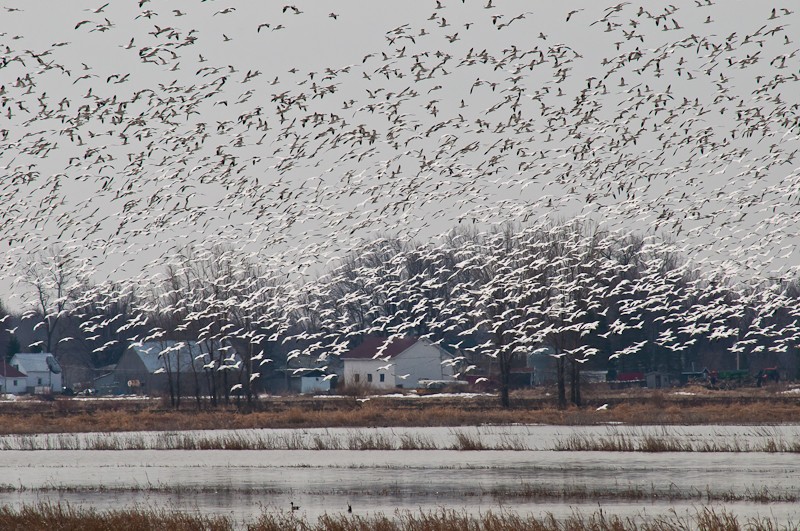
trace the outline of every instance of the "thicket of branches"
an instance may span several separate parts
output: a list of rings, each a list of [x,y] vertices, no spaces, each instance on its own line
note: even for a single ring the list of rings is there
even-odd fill
[[[456,349],[473,361],[488,356],[498,369],[502,405],[508,405],[509,376],[514,359],[544,346],[552,347],[557,360],[558,402],[580,404],[580,368],[587,362],[602,368],[610,364],[676,371],[683,369],[703,350],[740,352],[744,355],[766,351],[780,352],[795,346],[798,292],[796,282],[747,285],[736,279],[703,271],[678,254],[670,243],[633,235],[610,234],[591,224],[576,222],[528,229],[509,226],[487,235],[456,230],[439,246],[407,244],[382,239],[347,260],[319,283],[314,308],[323,308],[307,319],[319,331],[352,338],[365,334],[392,336],[415,334]]]
[[[629,234],[610,233],[588,223],[574,222],[534,227],[507,226],[489,233],[457,229],[437,243],[421,244],[382,238],[343,259],[337,267],[302,285],[292,285],[276,271],[266,269],[230,249],[186,250],[180,259],[168,266],[158,284],[89,286],[86,282],[68,282],[76,273],[63,269],[58,286],[70,285],[70,296],[56,295],[57,306],[43,302],[24,316],[47,331],[46,343],[83,352],[87,364],[95,365],[112,361],[131,343],[172,340],[197,342],[199,368],[191,366],[193,390],[180,389],[180,363],[167,363],[173,405],[179,406],[181,395],[195,395],[199,406],[201,381],[210,392],[212,404],[229,400],[232,386],[237,385],[238,395],[252,401],[261,377],[274,367],[325,365],[371,334],[393,338],[413,335],[439,343],[467,365],[486,360],[497,375],[502,404],[508,407],[511,369],[518,360],[541,348],[550,347],[556,360],[559,405],[580,404],[580,371],[583,366],[682,370],[702,352],[714,351],[740,357],[743,367],[751,354],[795,352],[798,335],[798,286],[796,280],[752,283],[698,267],[666,241]],[[54,316],[61,320],[60,329],[53,326]]]

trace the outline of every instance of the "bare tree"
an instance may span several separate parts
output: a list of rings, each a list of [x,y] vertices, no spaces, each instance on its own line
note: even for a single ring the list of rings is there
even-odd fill
[[[49,251],[38,255],[26,265],[24,272],[19,281],[33,292],[33,307],[26,314],[38,320],[35,330],[43,329],[44,339],[35,343],[45,351],[58,356],[58,335],[59,327],[73,306],[80,293],[85,289],[86,279],[82,277],[76,261],[70,253],[53,246]]]

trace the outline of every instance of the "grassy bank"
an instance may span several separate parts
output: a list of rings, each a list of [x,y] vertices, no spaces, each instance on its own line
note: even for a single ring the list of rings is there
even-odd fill
[[[135,432],[84,434],[71,433],[0,436],[0,451],[7,450],[37,451],[46,450],[278,450],[382,450],[526,451],[531,450],[630,452],[721,452],[800,453],[800,433],[788,436],[768,427],[753,427],[750,433],[722,438],[708,438],[694,440],[664,426],[656,433],[633,427],[609,429],[607,434],[585,433],[568,434],[556,441],[553,446],[536,446],[536,442],[522,434],[507,433],[500,427],[485,426],[482,430],[450,428],[448,435],[435,439],[422,433],[395,433],[391,431],[366,430],[330,431],[326,429],[309,432],[291,430],[274,432],[249,430],[221,433],[213,431],[201,433],[181,432]]]
[[[234,529],[230,518],[219,516],[203,516],[163,510],[137,509],[126,509],[111,511],[98,511],[91,509],[78,508],[63,504],[43,504],[27,505],[17,509],[6,506],[0,507],[0,529],[8,530],[43,531],[47,530],[72,531],[148,531],[153,530],[188,531],[228,531]]]
[[[425,435],[413,434],[404,434],[367,433],[356,431],[344,434],[316,433],[307,436],[299,432],[276,433],[242,432],[219,434],[200,434],[181,432],[159,432],[155,435],[138,433],[107,433],[84,436],[77,434],[12,435],[0,437],[0,450],[26,450],[30,451],[45,450],[443,450],[476,451],[485,450],[520,451],[529,449],[521,437],[501,436],[499,441],[488,442],[479,434],[456,429],[451,432],[450,441],[436,442]]]
[[[755,428],[751,437],[733,437],[729,439],[713,439],[693,440],[681,437],[671,432],[665,426],[660,433],[639,433],[634,430],[613,432],[607,435],[585,434],[571,434],[556,443],[555,450],[562,451],[653,452],[724,452],[729,453],[752,452],[777,453],[779,452],[800,453],[800,438],[786,439],[767,427]]]
[[[179,410],[170,409],[158,400],[81,400],[60,398],[52,402],[33,400],[0,402],[0,434],[9,434],[192,430],[199,429],[349,427],[385,426],[404,427],[427,426],[455,426],[520,423],[566,425],[585,425],[615,422],[633,425],[651,425],[800,423],[800,394],[781,394],[781,388],[716,391],[695,388],[676,392],[640,390],[612,391],[597,389],[586,391],[585,407],[556,408],[553,397],[543,390],[513,394],[511,409],[501,409],[495,396],[411,398],[377,396],[361,401],[354,397],[265,397],[245,409],[234,404],[212,408],[203,405],[199,410],[190,400]],[[601,404],[609,404],[606,410],[595,410]]]
[[[688,529],[700,529],[704,531],[763,531],[796,530],[795,525],[781,524],[771,519],[739,519],[734,515],[709,509],[703,509],[691,516],[681,517],[676,514],[648,519],[641,517],[618,517],[599,511],[591,515],[576,514],[563,520],[550,516],[541,518],[505,512],[497,513],[489,511],[480,517],[444,510],[434,513],[413,513],[403,512],[390,516],[354,517],[348,516],[322,516],[315,522],[309,522],[293,516],[268,514],[262,516],[255,524],[248,526],[248,531],[274,531],[292,529],[307,531],[458,531],[524,530],[529,531],[684,531]]]
[[[7,507],[0,508],[0,529],[33,531],[57,529],[63,531],[148,531],[153,530],[232,531],[240,527],[251,531],[284,531],[291,530],[314,531],[453,531],[487,530],[573,531],[680,531],[688,529],[701,529],[705,531],[775,531],[797,529],[792,523],[781,523],[769,518],[741,518],[726,512],[703,507],[691,516],[682,516],[674,513],[655,517],[619,517],[599,511],[589,515],[575,514],[563,520],[550,516],[542,518],[521,515],[511,512],[488,512],[478,516],[447,510],[425,513],[398,512],[392,515],[324,515],[313,521],[291,513],[264,513],[255,521],[242,525],[225,516],[203,516],[146,509],[127,509],[111,511],[97,511],[90,509],[80,509],[61,504],[42,504],[14,509]]]

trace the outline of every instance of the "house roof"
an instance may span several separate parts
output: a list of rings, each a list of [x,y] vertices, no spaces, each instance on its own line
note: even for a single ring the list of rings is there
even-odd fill
[[[131,344],[129,349],[140,358],[148,372],[152,373],[159,369],[165,368],[165,357],[169,356],[170,366],[173,371],[190,371],[193,365],[198,369],[209,360],[206,356],[195,361],[195,357],[208,352],[200,343],[193,341],[183,341],[167,340]],[[238,354],[234,358],[239,359]]]
[[[0,376],[8,378],[24,378],[27,376],[11,365],[7,362],[3,363],[0,363]]]
[[[193,342],[183,341],[166,340],[164,341],[156,341],[141,343],[134,343],[129,348],[132,352],[140,358],[146,369],[150,373],[165,367],[165,362],[164,357],[169,356],[171,365],[176,371],[178,368],[173,365],[177,360],[180,371],[186,370],[190,370],[193,362],[194,355],[200,355],[200,347]]]
[[[389,338],[385,337],[367,336],[361,344],[341,356],[342,359],[374,359],[379,356],[383,358],[392,358],[400,354],[418,342],[419,338],[411,336],[400,338],[395,338],[387,344],[385,344]]]
[[[12,362],[19,366],[20,370],[29,374],[33,372],[51,372],[55,374],[61,373],[61,368],[54,356],[50,353],[17,353],[12,358]]]

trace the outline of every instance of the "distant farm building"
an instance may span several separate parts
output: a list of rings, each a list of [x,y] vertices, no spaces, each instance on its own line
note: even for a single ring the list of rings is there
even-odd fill
[[[4,360],[0,363],[0,395],[5,394],[20,394],[26,392],[27,382],[27,376],[9,363]]]
[[[182,395],[191,395],[199,388],[203,394],[209,389],[208,380],[211,373],[219,370],[218,365],[208,366],[211,360],[206,348],[203,344],[193,341],[176,341],[169,340],[133,344],[126,350],[113,370],[96,381],[98,391],[115,394],[134,394],[157,395],[168,391],[170,379]],[[238,375],[241,369],[241,361],[234,351],[229,357],[230,362],[223,365],[228,368],[223,370],[235,373],[229,375],[227,387],[238,380]]]
[[[428,341],[414,337],[396,338],[392,340],[381,337],[369,336],[363,342],[342,356],[344,367],[344,380],[347,385],[366,385],[382,389],[403,388],[417,388],[420,380],[437,380],[452,379],[453,374],[452,364],[442,363],[452,359],[452,355],[443,348]]]
[[[62,392],[62,369],[59,363],[51,353],[17,353],[9,360],[10,365],[26,375],[26,387],[25,391],[29,393],[38,393],[45,394]]]

